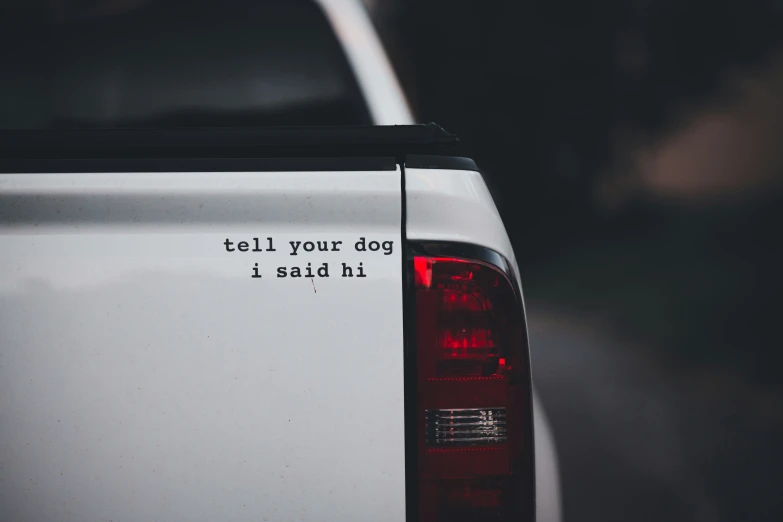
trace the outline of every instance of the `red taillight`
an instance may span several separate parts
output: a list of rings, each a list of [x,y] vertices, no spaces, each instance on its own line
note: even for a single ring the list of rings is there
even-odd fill
[[[415,312],[415,343],[418,401],[417,410],[419,518],[421,522],[483,520],[528,521],[532,512],[532,446],[530,425],[529,370],[523,312],[511,282],[503,272],[489,263],[452,257],[416,256],[414,260]]]

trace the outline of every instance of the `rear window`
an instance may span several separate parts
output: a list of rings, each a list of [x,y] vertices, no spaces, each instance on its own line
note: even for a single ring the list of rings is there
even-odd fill
[[[309,1],[291,0],[188,0],[68,2],[18,0],[15,5],[0,7],[0,128],[136,127],[201,126],[334,125],[371,124],[369,114],[342,49],[320,7]]]

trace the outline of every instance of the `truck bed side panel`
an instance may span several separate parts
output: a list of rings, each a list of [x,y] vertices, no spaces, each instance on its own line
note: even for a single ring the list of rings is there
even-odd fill
[[[72,521],[233,520],[405,520],[404,469],[401,205],[400,170],[379,172],[263,172],[0,174],[0,520]],[[328,242],[328,251],[319,251],[318,242]],[[292,277],[293,267],[300,268],[303,277]],[[368,250],[356,251],[362,237]],[[378,251],[370,251],[370,241],[378,241]],[[290,242],[301,242],[295,256]],[[308,240],[316,249],[305,253]],[[308,262],[315,274],[306,276]]]

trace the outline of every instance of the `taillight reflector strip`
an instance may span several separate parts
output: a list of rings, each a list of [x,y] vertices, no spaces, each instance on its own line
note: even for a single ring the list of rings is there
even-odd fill
[[[505,408],[494,408],[490,409],[467,409],[429,410],[425,412],[426,416],[425,425],[427,444],[433,446],[453,445],[457,446],[492,445],[506,442],[506,413]]]

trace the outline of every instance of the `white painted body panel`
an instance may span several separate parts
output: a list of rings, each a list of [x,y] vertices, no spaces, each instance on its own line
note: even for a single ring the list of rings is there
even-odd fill
[[[0,236],[0,521],[294,520],[404,520],[404,458],[400,171],[392,172],[44,174],[0,175],[0,194],[5,202]],[[329,262],[330,278],[276,279],[275,267]],[[341,240],[342,251],[290,256],[289,241]],[[227,252],[223,241],[271,237],[277,252]],[[394,254],[355,252],[353,243],[360,237],[393,242]],[[342,261],[354,266],[362,262],[368,278],[340,278]],[[251,267],[258,262],[262,279],[251,279]]]
[[[491,249],[505,257],[514,272],[517,284],[521,284],[521,278],[512,246],[498,211],[481,175],[474,171],[467,171],[406,168],[405,173],[406,207],[406,234],[409,241],[450,241],[478,245]],[[560,484],[555,445],[550,426],[534,387],[533,397],[536,479],[536,516],[538,522],[561,522]]]

